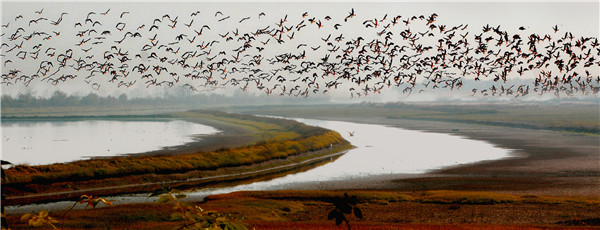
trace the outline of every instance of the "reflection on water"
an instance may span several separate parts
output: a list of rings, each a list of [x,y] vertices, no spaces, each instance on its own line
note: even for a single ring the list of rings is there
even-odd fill
[[[178,120],[148,121],[89,120],[81,120],[77,121],[34,121],[2,122],[2,159],[15,164],[27,164],[34,165],[73,161],[88,157],[113,156],[120,154],[138,153],[161,149],[162,147],[181,145],[194,140],[194,135],[214,134],[219,131],[209,126]]]
[[[358,179],[373,176],[396,174],[409,174],[422,173],[444,167],[487,160],[493,160],[508,157],[508,150],[499,148],[489,143],[467,139],[462,137],[445,134],[429,133],[379,125],[361,124],[346,122],[305,119],[294,119],[309,125],[318,126],[337,131],[357,148],[351,150],[335,161],[307,171],[278,178],[272,180],[220,189],[200,190],[190,195],[202,197],[212,194],[217,194],[248,190],[262,190],[299,189],[303,183]]]

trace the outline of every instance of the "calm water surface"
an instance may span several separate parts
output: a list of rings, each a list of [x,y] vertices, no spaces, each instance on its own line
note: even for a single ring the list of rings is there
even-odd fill
[[[121,154],[141,153],[184,144],[193,141],[201,135],[212,134],[220,131],[209,126],[178,120],[136,121],[102,120],[79,120],[75,121],[2,121],[2,159],[15,164],[24,164],[35,165],[74,161],[92,157],[113,156]]]

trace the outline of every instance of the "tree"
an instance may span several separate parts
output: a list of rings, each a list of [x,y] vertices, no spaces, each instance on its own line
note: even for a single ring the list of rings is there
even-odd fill
[[[91,93],[81,99],[81,101],[82,105],[91,106],[95,106],[99,105],[100,99],[98,95],[94,93]]]
[[[123,93],[124,94],[119,95],[118,99],[119,103],[123,105],[126,104],[127,104],[128,100],[128,99],[127,95]]]
[[[64,92],[60,91],[55,91],[52,96],[48,99],[48,105],[51,106],[65,106],[66,104],[67,95]]]

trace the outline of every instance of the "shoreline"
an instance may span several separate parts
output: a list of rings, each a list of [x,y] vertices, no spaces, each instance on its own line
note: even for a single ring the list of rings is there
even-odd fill
[[[306,118],[354,122],[360,123],[384,125],[411,130],[454,135],[469,139],[487,142],[510,151],[511,157],[500,159],[446,167],[418,175],[394,175],[377,176],[359,181],[328,183],[329,190],[344,189],[371,189],[409,191],[448,190],[490,191],[514,194],[531,194],[565,196],[600,196],[600,181],[596,180],[600,177],[600,155],[597,151],[600,146],[600,136],[570,133],[547,130],[538,130],[508,127],[491,126],[469,123],[459,123],[439,121],[423,121],[411,119],[391,119],[383,117],[358,117],[302,116]],[[315,184],[305,184],[309,188],[317,189],[323,186]]]

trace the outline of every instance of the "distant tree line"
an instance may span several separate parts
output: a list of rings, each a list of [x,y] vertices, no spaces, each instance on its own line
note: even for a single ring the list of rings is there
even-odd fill
[[[1,104],[2,108],[17,107],[51,107],[74,106],[107,106],[128,105],[132,103],[124,93],[118,97],[111,96],[103,97],[93,93],[91,93],[85,96],[81,96],[67,95],[65,92],[57,91],[49,98],[38,97],[28,94],[21,94],[14,98],[11,96],[6,95],[2,96],[2,102]],[[141,102],[144,100],[136,100],[136,102]]]
[[[328,100],[316,98],[295,98],[275,96],[251,96],[247,95],[239,96],[228,96],[217,94],[204,95],[200,94],[189,94],[185,95],[177,94],[167,94],[160,97],[129,98],[126,94],[122,94],[117,97],[112,95],[106,96],[100,96],[94,93],[82,96],[69,95],[61,91],[56,91],[48,98],[34,96],[30,94],[20,94],[15,97],[7,95],[3,95],[1,99],[1,108],[51,107],[78,106],[116,106],[139,105],[176,105],[199,106],[224,105],[246,105],[269,104],[275,104],[284,103],[288,104],[309,103],[327,103]]]
[[[123,94],[117,98],[112,96],[102,97],[96,94],[92,93],[82,97],[80,96],[68,95],[65,93],[57,90],[52,96],[48,98],[36,97],[29,94],[20,94],[15,98],[6,95],[2,96],[2,108],[11,107],[47,107],[58,106],[56,107],[65,106],[100,106],[123,105],[130,103],[126,95]]]

